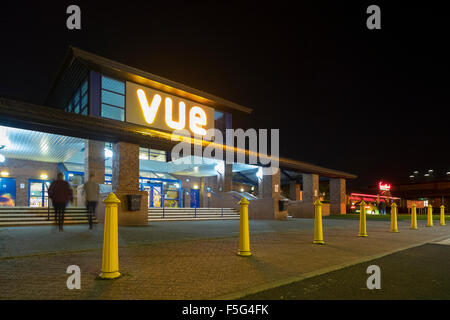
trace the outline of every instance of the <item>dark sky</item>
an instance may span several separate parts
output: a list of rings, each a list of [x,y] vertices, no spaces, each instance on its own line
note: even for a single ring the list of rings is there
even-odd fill
[[[217,2],[211,1],[159,2],[75,2],[61,1],[56,4],[17,1],[2,5],[0,14],[1,60],[0,95],[42,104],[67,47],[71,45],[171,79],[255,109],[250,119],[233,118],[236,127],[281,128],[281,155],[357,174],[359,178],[350,184],[356,186],[374,184],[380,179],[394,182],[409,176],[413,170],[449,170],[449,58],[449,34],[448,11],[437,0],[433,5],[429,0],[420,6],[407,1],[376,2],[322,1],[268,2],[264,6],[261,1]],[[71,4],[79,4],[82,11],[82,31],[66,30],[66,7]],[[382,30],[367,30],[366,25],[366,7],[374,3],[381,7]]]

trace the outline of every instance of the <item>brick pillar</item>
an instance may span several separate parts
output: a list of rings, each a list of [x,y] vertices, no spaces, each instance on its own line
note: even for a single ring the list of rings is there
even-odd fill
[[[205,183],[205,179],[206,178],[202,177],[200,179],[200,207],[206,207],[206,205],[205,201],[206,199],[205,194],[206,188]]]
[[[90,174],[94,174],[93,180],[99,184],[104,184],[105,178],[105,160],[104,155],[105,143],[101,141],[89,140],[85,140],[84,161],[84,180],[87,181],[90,179]]]
[[[224,171],[222,179],[223,179],[222,186],[223,184],[222,191],[226,192],[231,191],[232,191],[232,164],[226,164],[225,162],[224,167]]]
[[[139,145],[123,142],[113,143],[112,179],[112,189],[121,202],[119,209],[119,215],[118,219],[119,225],[148,225],[148,192],[139,190]],[[127,195],[131,195],[134,194],[142,194],[140,211],[128,211]]]
[[[250,211],[250,217],[253,219],[273,219],[286,220],[288,215],[286,211],[279,211],[279,204],[281,188],[280,173],[279,169],[276,174],[270,175],[263,175],[262,179],[259,182],[258,188],[259,192],[259,196],[263,201],[258,202],[258,207],[253,206],[251,201],[249,209]]]
[[[290,193],[290,200],[299,201],[300,199],[300,184],[298,184],[295,180],[291,180],[293,181],[290,181],[290,185],[289,189]]]
[[[302,182],[303,190],[302,195],[303,207],[302,212],[303,210],[302,217],[314,217],[314,207],[313,202],[318,198],[319,194],[319,176],[316,174],[302,174]]]
[[[346,214],[346,180],[338,178],[330,178],[330,214]]]
[[[312,203],[317,199],[319,190],[319,176],[316,174],[302,174],[303,186],[303,201]]]

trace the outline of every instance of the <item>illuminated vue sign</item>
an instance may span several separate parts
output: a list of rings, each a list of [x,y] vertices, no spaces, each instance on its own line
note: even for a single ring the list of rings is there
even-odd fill
[[[391,185],[387,183],[383,183],[381,180],[378,185],[380,191],[390,191],[391,187]]]
[[[126,121],[137,124],[170,131],[184,129],[189,130],[192,134],[204,136],[207,130],[214,127],[214,109],[212,108],[200,105],[198,103],[133,83],[127,81],[126,86]]]

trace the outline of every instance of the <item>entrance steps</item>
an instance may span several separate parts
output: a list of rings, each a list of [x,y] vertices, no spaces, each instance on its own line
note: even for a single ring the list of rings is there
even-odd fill
[[[197,208],[195,211],[195,208],[164,208],[164,213],[162,208],[149,208],[148,213],[148,220],[153,222],[158,221],[185,221],[208,220],[239,220],[240,218],[239,212],[235,209],[231,208]]]
[[[50,221],[47,220],[48,216],[48,209],[40,207],[0,207],[0,226],[16,226],[39,225],[50,225],[55,224],[55,217],[53,208],[50,209]],[[65,213],[64,224],[89,224],[87,213],[87,209],[83,207],[67,207]],[[94,223],[98,222],[94,217]]]

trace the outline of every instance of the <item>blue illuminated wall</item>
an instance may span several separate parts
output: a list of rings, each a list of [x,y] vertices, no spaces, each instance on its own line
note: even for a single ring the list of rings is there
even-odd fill
[[[15,206],[16,198],[16,180],[12,178],[0,178],[0,207],[13,207]]]

